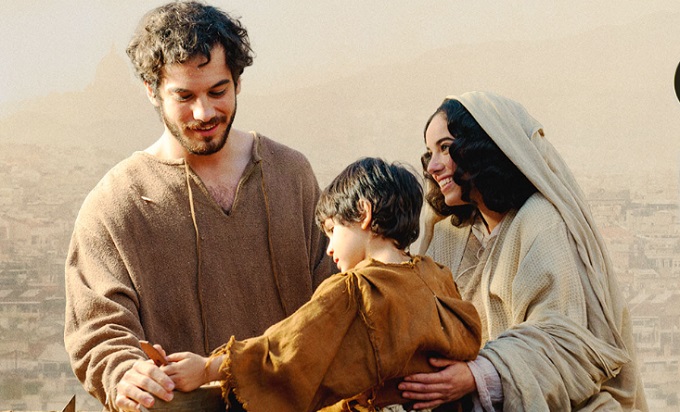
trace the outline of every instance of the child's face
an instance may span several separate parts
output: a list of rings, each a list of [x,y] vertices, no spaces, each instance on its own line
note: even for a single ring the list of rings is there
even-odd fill
[[[360,262],[366,258],[367,247],[371,232],[361,227],[360,223],[350,223],[346,224],[342,223],[336,219],[328,219],[324,223],[324,230],[329,239],[329,243],[326,251],[328,255],[332,257],[339,270],[344,272],[353,268]]]

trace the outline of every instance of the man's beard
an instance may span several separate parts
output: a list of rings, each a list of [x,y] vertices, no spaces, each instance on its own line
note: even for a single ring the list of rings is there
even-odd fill
[[[237,106],[235,101],[233,113],[228,121],[226,116],[216,116],[206,122],[200,121],[195,121],[183,125],[183,129],[202,128],[214,126],[225,123],[227,126],[223,134],[208,141],[191,139],[184,134],[182,128],[178,125],[169,121],[164,112],[162,105],[159,108],[159,113],[162,120],[165,125],[170,132],[184,148],[191,154],[204,156],[213,154],[219,152],[224,146],[226,142],[234,120]]]

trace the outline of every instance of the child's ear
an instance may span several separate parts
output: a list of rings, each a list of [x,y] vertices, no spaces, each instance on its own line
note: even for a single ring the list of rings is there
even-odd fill
[[[360,227],[364,230],[370,229],[371,224],[372,220],[372,208],[371,204],[368,200],[364,199],[359,199],[359,205],[360,209],[363,213],[362,219],[360,223]]]

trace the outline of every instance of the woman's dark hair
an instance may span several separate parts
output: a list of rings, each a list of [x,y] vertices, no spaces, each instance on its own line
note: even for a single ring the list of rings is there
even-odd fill
[[[253,58],[247,31],[237,19],[231,17],[226,13],[215,7],[197,2],[173,2],[152,10],[144,16],[126,50],[134,66],[138,76],[156,93],[160,84],[162,68],[172,63],[183,63],[199,55],[206,57],[209,63],[211,49],[219,43],[224,49],[226,63],[231,71],[234,82],[237,82],[245,67],[252,65]]]
[[[495,212],[503,213],[513,209],[519,209],[524,203],[537,189],[487,134],[471,114],[458,100],[446,99],[426,123],[425,131],[436,115],[443,114],[447,120],[448,131],[454,138],[449,149],[449,154],[456,165],[453,177],[454,182],[461,187],[462,200],[473,203],[469,196],[473,188],[479,192],[486,207]],[[436,212],[444,216],[452,215],[454,224],[459,224],[469,219],[475,207],[470,205],[452,207],[445,204],[444,198],[438,185],[427,171],[430,156],[426,154],[421,157],[427,191],[425,198]]]
[[[318,202],[315,215],[317,225],[323,230],[326,219],[337,219],[344,224],[361,221],[366,214],[361,205],[360,200],[364,199],[370,203],[372,212],[371,231],[376,234],[393,240],[399,249],[405,249],[419,237],[419,218],[423,200],[423,191],[417,177],[405,167],[395,163],[389,164],[380,158],[367,158],[360,159],[346,167],[323,191]]]

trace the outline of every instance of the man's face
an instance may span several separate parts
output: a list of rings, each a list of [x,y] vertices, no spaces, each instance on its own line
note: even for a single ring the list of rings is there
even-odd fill
[[[181,64],[172,64],[163,68],[157,97],[152,95],[151,90],[147,87],[152,103],[158,107],[166,129],[188,153],[198,155],[208,155],[218,152],[225,144],[235,116],[237,104],[236,96],[240,90],[240,84],[234,82],[231,72],[226,64],[223,47],[218,45],[211,48],[211,61],[206,64],[206,57],[197,56]]]

